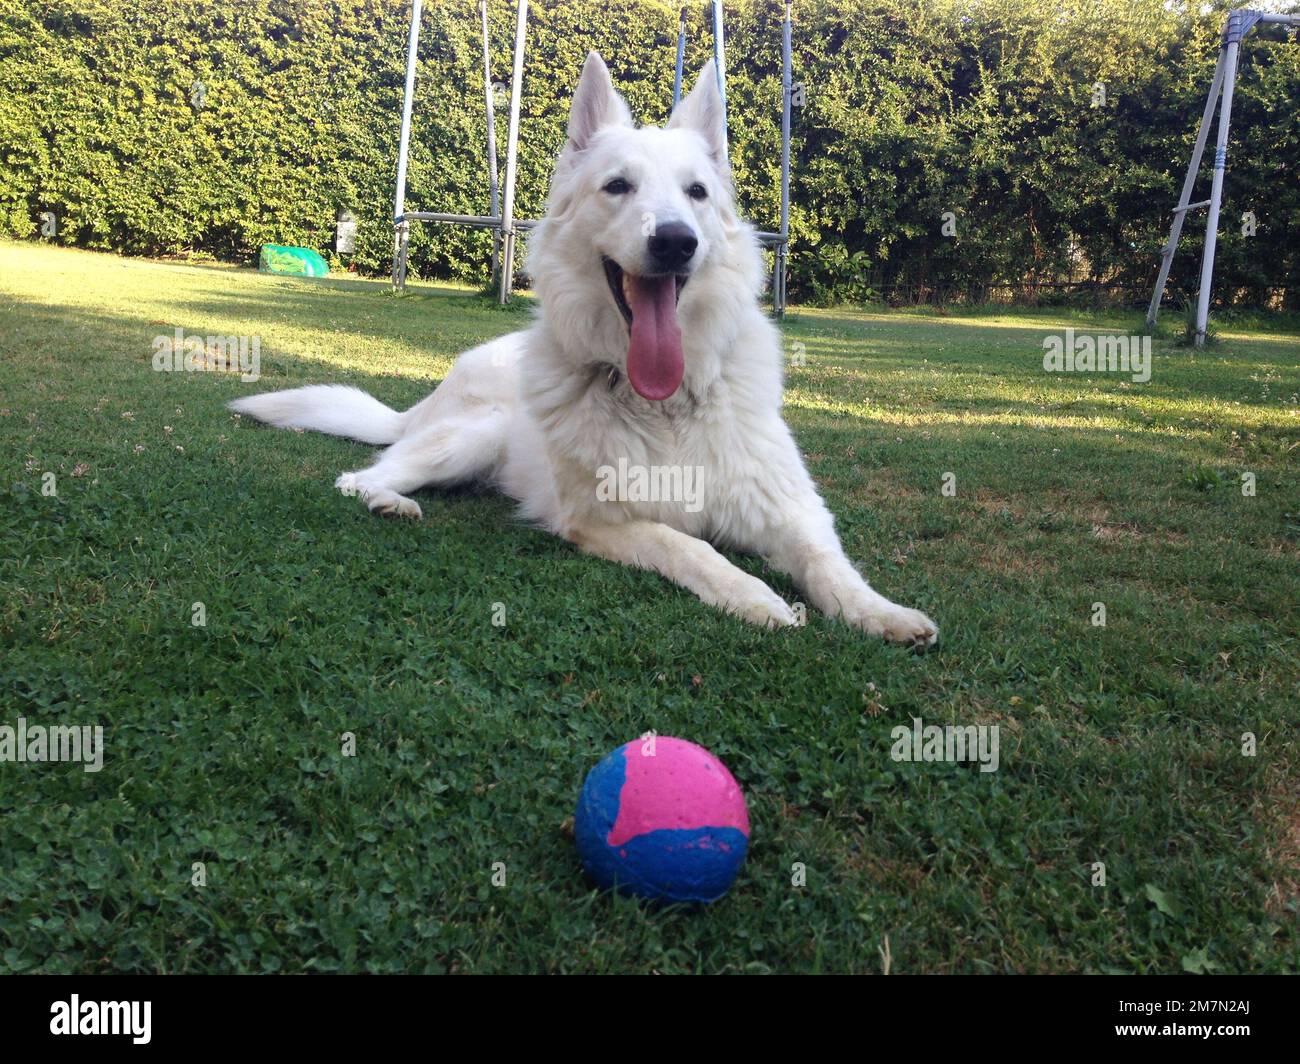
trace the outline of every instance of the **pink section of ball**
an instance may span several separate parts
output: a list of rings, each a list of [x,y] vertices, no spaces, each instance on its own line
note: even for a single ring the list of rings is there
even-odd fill
[[[628,744],[621,750],[626,762],[626,777],[620,795],[618,816],[606,840],[610,846],[618,846],[642,834],[663,829],[734,828],[749,836],[749,817],[742,792],[729,771],[716,757],[698,745],[672,737],[655,737],[652,747],[649,740],[638,740]],[[653,748],[653,756],[642,753]]]

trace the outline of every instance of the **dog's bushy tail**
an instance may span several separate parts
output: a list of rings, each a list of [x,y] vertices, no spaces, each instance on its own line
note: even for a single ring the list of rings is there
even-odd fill
[[[260,394],[231,401],[227,406],[236,412],[277,427],[307,429],[372,444],[392,444],[402,436],[406,422],[406,414],[395,411],[358,388],[342,385],[314,385],[294,389]]]

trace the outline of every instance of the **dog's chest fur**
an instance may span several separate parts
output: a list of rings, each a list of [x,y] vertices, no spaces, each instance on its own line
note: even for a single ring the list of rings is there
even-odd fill
[[[755,434],[761,436],[779,422],[779,363],[774,369],[775,384],[751,362],[742,370],[725,362],[722,369],[705,382],[689,374],[678,394],[658,403],[637,396],[622,370],[610,364],[592,364],[579,371],[568,369],[525,374],[525,402],[544,439],[562,508],[575,520],[611,520],[615,511],[620,518],[658,521],[693,535],[724,541],[747,518],[753,483],[764,474],[756,464]]]

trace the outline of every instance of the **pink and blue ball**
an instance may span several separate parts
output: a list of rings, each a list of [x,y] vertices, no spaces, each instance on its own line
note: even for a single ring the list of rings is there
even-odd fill
[[[718,899],[731,887],[746,857],[749,834],[748,812],[741,789],[723,763],[703,747],[671,736],[629,742],[604,758],[587,775],[575,815],[575,835],[579,855],[589,875],[602,887],[663,901],[708,903]]]

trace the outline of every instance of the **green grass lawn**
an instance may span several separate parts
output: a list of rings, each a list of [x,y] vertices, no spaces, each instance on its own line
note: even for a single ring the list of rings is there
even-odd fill
[[[33,245],[0,244],[0,723],[104,725],[104,766],[0,763],[0,971],[100,971],[1081,972],[1294,971],[1300,968],[1299,662],[1300,323],[1221,324],[1221,343],[1198,353],[1157,340],[1153,379],[1044,373],[1042,338],[1065,329],[1136,332],[1137,315],[1046,310],[921,313],[797,310],[784,328],[807,362],[789,369],[786,411],[851,554],[881,591],[937,618],[942,644],[920,656],[811,615],[807,627],[773,632],[748,628],[653,575],[594,560],[512,518],[512,504],[488,493],[422,494],[423,523],[381,521],[331,487],[337,473],[366,464],[368,446],[240,423],[222,405],[237,395],[307,382],[354,382],[399,408],[424,396],[462,348],[527,322],[526,299],[505,312],[471,292],[419,286],[399,300],[381,282],[285,280],[240,270],[129,260]],[[584,774],[606,751],[650,729],[702,743],[726,761],[746,791],[754,824],[749,859],[731,895],[706,911],[662,910],[594,891],[581,875],[567,824]],[[911,721],[1000,726],[1001,768],[893,762],[891,729]],[[154,372],[152,339],[174,330],[261,337],[262,376]],[[795,588],[746,560],[792,602]]]

